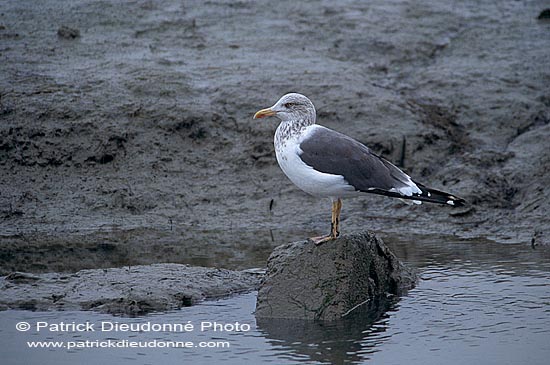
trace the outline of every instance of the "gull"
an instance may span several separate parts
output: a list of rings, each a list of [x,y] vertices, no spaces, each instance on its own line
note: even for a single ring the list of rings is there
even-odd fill
[[[271,107],[262,109],[255,113],[254,119],[274,116],[281,120],[275,133],[274,143],[277,162],[284,173],[296,186],[307,193],[317,197],[329,197],[332,202],[331,230],[328,235],[309,238],[317,245],[336,239],[340,234],[340,215],[342,207],[342,198],[368,193],[409,200],[420,205],[422,201],[449,205],[455,207],[465,205],[465,200],[448,193],[430,188],[412,180],[409,176],[387,160],[375,154],[365,145],[348,136],[320,125],[316,124],[316,111],[312,102],[304,95],[297,93],[290,93],[283,96]]]

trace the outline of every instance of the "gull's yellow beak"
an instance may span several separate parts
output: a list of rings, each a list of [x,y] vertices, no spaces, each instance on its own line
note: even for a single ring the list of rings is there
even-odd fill
[[[255,119],[262,118],[275,115],[277,113],[270,108],[264,108],[266,109],[262,109],[255,113],[254,117],[253,118]]]

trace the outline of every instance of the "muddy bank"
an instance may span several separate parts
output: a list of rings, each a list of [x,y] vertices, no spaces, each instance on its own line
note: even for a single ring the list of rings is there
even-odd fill
[[[11,1],[4,4],[0,16],[0,267],[4,273],[23,268],[36,271],[73,271],[82,268],[70,265],[85,255],[87,247],[101,251],[102,244],[126,235],[126,247],[145,247],[141,235],[158,239],[150,262],[191,262],[203,243],[221,250],[207,265],[247,268],[267,259],[270,247],[328,231],[329,203],[305,195],[289,182],[276,165],[272,143],[275,121],[258,122],[251,119],[254,112],[275,102],[284,92],[297,91],[309,96],[318,109],[319,123],[355,137],[401,166],[420,182],[465,197],[473,207],[458,211],[435,206],[408,207],[400,202],[375,196],[343,201],[342,232],[371,229],[380,233],[450,235],[466,238],[482,237],[499,242],[548,243],[550,235],[550,191],[547,187],[550,153],[547,144],[550,134],[550,72],[548,65],[550,23],[537,17],[543,9],[539,1],[460,2],[425,1],[413,4],[405,1],[279,2],[275,11],[270,3],[218,1],[201,2],[157,1],[46,1]],[[191,240],[190,255],[171,255],[171,246]],[[66,252],[50,262],[41,261],[39,253],[53,249]],[[119,258],[110,259],[114,266],[133,255],[118,251]],[[99,267],[101,259],[88,262],[86,267]]]
[[[124,267],[120,268],[83,270],[72,274],[59,274],[55,273],[35,274],[16,272],[0,278],[0,286],[3,294],[0,300],[0,309],[55,310],[92,310],[106,313],[135,316],[157,311],[166,311],[192,305],[206,299],[212,299],[256,289],[262,275],[254,272],[241,272],[219,269],[214,269],[175,264],[153,264],[155,265]]]

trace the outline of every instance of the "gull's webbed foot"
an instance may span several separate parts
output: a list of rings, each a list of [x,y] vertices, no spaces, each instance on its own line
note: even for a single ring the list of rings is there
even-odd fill
[[[333,239],[334,238],[330,235],[326,235],[328,236],[324,236],[312,237],[308,239],[316,245],[320,245]]]
[[[334,234],[330,234],[325,236],[322,236],[312,237],[308,239],[316,245],[320,245],[326,242],[331,241],[337,239],[337,238],[339,234],[338,233]]]

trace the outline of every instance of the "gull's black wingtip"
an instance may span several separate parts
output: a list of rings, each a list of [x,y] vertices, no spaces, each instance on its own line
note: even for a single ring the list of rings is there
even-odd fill
[[[422,192],[417,198],[418,200],[436,203],[449,205],[453,207],[461,207],[467,205],[467,203],[465,199],[455,196],[446,192],[426,187],[426,186],[416,183]]]
[[[446,202],[447,205],[450,205],[454,207],[459,207],[466,206],[467,204],[466,200],[462,198],[457,197],[450,195],[449,194],[448,199]]]

